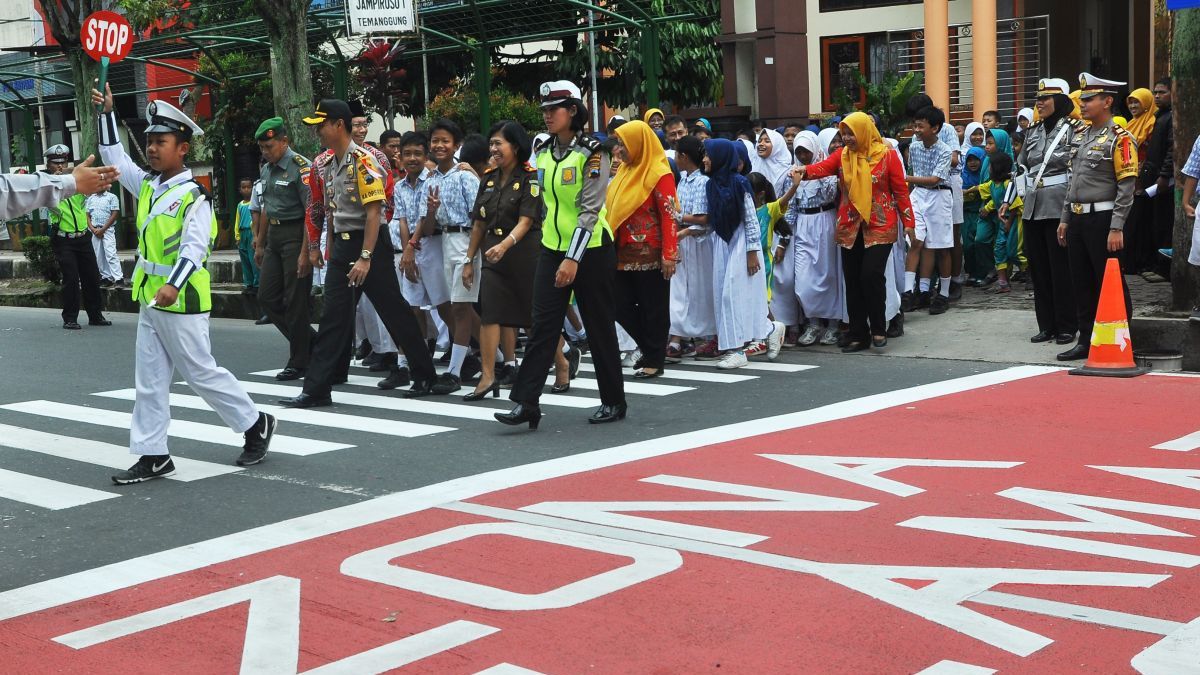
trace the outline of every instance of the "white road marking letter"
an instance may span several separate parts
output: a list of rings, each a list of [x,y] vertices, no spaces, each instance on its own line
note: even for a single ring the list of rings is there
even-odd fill
[[[1019,466],[1022,462],[920,459],[877,457],[854,457],[802,455],[763,454],[759,456],[819,473],[834,478],[902,497],[907,497],[924,492],[924,489],[877,475],[883,472],[907,466],[921,467],[972,468],[1011,468]]]

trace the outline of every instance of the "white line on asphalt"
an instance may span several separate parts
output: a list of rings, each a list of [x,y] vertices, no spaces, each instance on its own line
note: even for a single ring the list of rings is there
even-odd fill
[[[601,401],[595,398],[549,394],[543,394],[538,401],[542,405],[565,407],[581,409],[586,408],[594,408],[601,405]],[[346,383],[352,386],[366,387],[376,391],[380,391],[377,386],[379,379],[371,376],[349,375]],[[280,370],[268,370],[249,373],[254,376],[273,377]],[[474,386],[469,387],[461,387],[450,396],[460,396],[473,392]],[[501,396],[494,399],[490,395],[483,401],[490,402],[502,401],[507,405],[506,393],[502,392]],[[572,383],[578,381],[573,379]]]
[[[743,370],[782,373],[794,373],[817,368],[819,366],[774,362],[750,361],[747,365],[735,370]],[[702,368],[716,368],[716,361],[699,361],[689,358],[685,358],[678,364],[673,365]],[[590,355],[584,355],[583,359],[591,359]]]
[[[0,469],[0,498],[13,500],[52,510],[58,510],[118,497],[120,495],[22,473]]]
[[[719,383],[723,384],[736,383],[758,379],[758,376],[748,375],[739,375],[728,373],[717,373],[702,371],[691,371],[683,372],[673,369],[675,365],[667,365],[661,377],[662,379],[681,380],[703,383]],[[580,363],[580,372],[595,373],[594,365],[590,363]],[[626,369],[627,373],[633,371]]]
[[[318,410],[302,410],[258,404],[258,410],[272,414],[280,420],[342,430],[350,430],[402,437],[416,437],[445,432],[456,431],[451,427],[430,425],[385,419],[335,413]],[[170,406],[199,410],[212,410],[199,396],[171,393],[170,398]],[[97,396],[130,401],[135,400],[136,391],[132,388],[92,394]]]
[[[4,424],[0,424],[0,446],[14,448],[114,469],[127,469],[133,462],[128,447],[84,438],[66,436]],[[240,467],[231,464],[227,466],[211,462],[190,459],[174,455],[173,460],[178,471],[167,479],[187,482],[242,471]]]
[[[1179,438],[1152,446],[1153,449],[1168,450],[1182,452],[1186,452],[1200,448],[1200,431],[1196,431]]]
[[[720,443],[870,414],[894,407],[1056,372],[1055,367],[1019,366],[852,399],[807,410],[639,441],[455,479],[323,511],[59,577],[0,593],[0,621],[251,555],[407,515],[458,500],[469,499],[497,491]]]
[[[335,403],[380,409],[466,419],[493,421],[494,408],[438,402],[422,399],[407,399],[396,396],[370,395],[339,391],[334,391],[332,395]],[[240,382],[248,393],[273,396],[292,397],[300,394],[300,387],[245,380]]]
[[[653,396],[665,396],[694,390],[694,387],[644,383],[645,382],[624,380],[624,390],[626,394],[633,394]],[[592,390],[599,390],[598,380],[579,377],[571,381],[573,388]]]
[[[132,415],[123,412],[41,400],[4,404],[0,408],[31,414],[92,424],[127,429],[131,427]],[[243,435],[225,427],[182,420],[172,420],[168,430],[169,436],[242,448],[244,442]],[[304,456],[319,453],[350,448],[355,446],[281,435],[276,435],[272,443],[271,452]]]
[[[951,660],[943,660],[921,671],[915,675],[990,675],[996,672],[994,669],[963,663]]]
[[[1165,636],[1184,626],[1184,624],[1169,620],[1135,614],[1092,607],[994,591],[985,591],[967,598],[966,601],[1095,624]]]

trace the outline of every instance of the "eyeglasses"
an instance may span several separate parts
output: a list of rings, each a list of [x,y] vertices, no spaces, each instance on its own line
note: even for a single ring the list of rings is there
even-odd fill
[[[357,129],[359,128],[364,129],[369,128],[369,122],[352,122],[352,127]]]

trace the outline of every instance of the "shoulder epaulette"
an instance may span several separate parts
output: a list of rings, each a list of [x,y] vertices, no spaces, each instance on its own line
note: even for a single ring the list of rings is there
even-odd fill
[[[526,163],[524,167],[525,172],[530,173],[537,173],[538,169],[536,167]]]
[[[303,156],[297,153],[293,153],[293,158],[294,162],[301,168],[309,167],[311,164],[309,160]]]

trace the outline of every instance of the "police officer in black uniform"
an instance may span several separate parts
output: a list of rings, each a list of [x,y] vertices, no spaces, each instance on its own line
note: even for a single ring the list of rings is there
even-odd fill
[[[49,219],[51,227],[51,246],[62,274],[63,329],[81,330],[78,320],[81,291],[90,326],[112,326],[111,322],[103,317],[99,270],[95,252],[91,242],[92,233],[89,227],[84,194],[76,194],[58,202],[56,206],[49,208]],[[45,156],[48,174],[55,175],[66,174],[71,152],[64,144],[57,144],[46,149]]]

